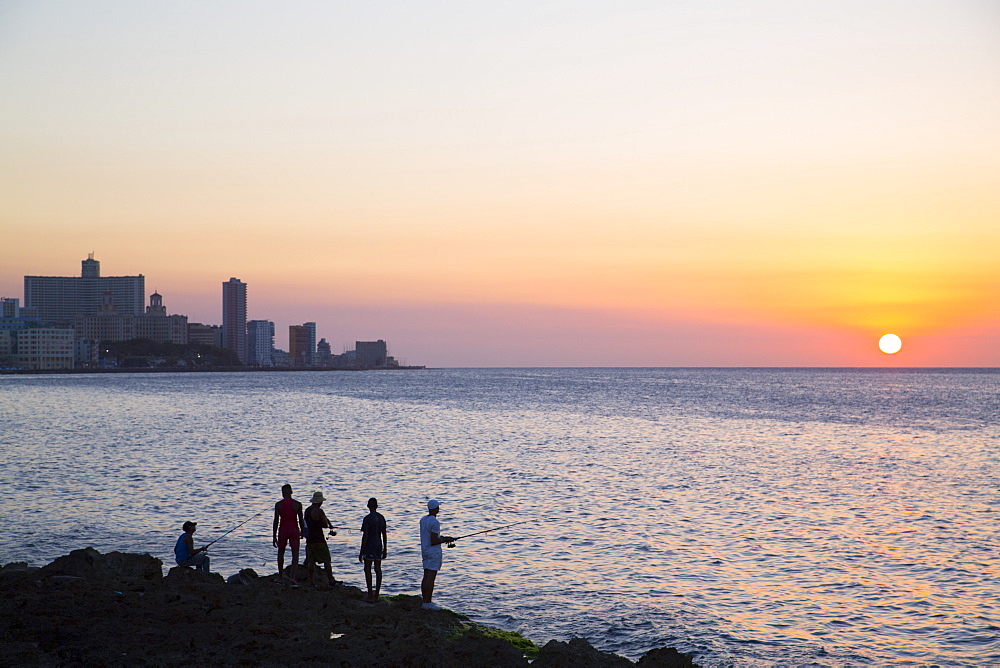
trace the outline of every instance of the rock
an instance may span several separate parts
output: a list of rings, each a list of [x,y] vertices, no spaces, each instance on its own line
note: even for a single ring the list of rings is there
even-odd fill
[[[29,570],[31,567],[25,562],[12,562],[7,564],[0,567],[0,572],[9,571],[20,571]]]
[[[175,566],[169,570],[167,576],[163,579],[163,583],[169,587],[175,587],[192,584],[221,584],[225,582],[221,574],[215,573],[208,573],[189,567]]]
[[[23,580],[37,573],[40,569],[37,567],[30,567],[24,562],[13,562],[0,567],[0,580],[6,584],[11,582]]]
[[[71,575],[81,577],[92,577],[103,574],[99,565],[102,555],[93,548],[89,547],[79,550],[74,550],[68,555],[61,556],[41,569],[41,575],[45,576],[54,575]]]
[[[238,584],[247,585],[260,576],[251,568],[242,569],[242,570],[226,579],[227,584]]]
[[[568,643],[552,640],[542,647],[533,665],[554,668],[595,668],[632,666],[632,662],[625,658],[617,655],[602,652],[593,647],[589,642],[581,638],[573,638]]]
[[[697,668],[698,664],[694,663],[691,656],[680,652],[671,646],[667,648],[658,648],[651,650],[641,657],[637,664],[643,668]]]
[[[492,638],[479,638],[465,637],[458,641],[449,650],[454,660],[454,665],[463,667],[470,666],[528,666],[529,664],[524,654],[503,640]]]
[[[93,581],[114,579],[119,580],[131,580],[158,581],[162,579],[162,562],[148,554],[132,554],[113,552],[103,555],[89,546],[58,558],[50,564],[41,568],[40,573],[43,577],[56,576],[73,576]]]
[[[152,581],[158,581],[162,579],[162,561],[148,554],[131,554],[119,552],[112,552],[104,555],[103,566],[104,570],[114,577]]]
[[[411,595],[385,596],[376,604],[364,603],[364,592],[350,585],[318,590],[306,585],[298,588],[277,585],[275,576],[257,577],[249,568],[237,574],[247,579],[238,586],[226,584],[221,575],[175,566],[162,578],[162,563],[148,555],[102,554],[90,548],[72,552],[37,570],[13,564],[0,569],[0,665],[55,666],[101,665],[115,668],[146,665],[331,665],[335,666],[392,665],[451,667],[481,666],[523,668],[537,650],[537,666],[632,666],[626,658],[598,651],[585,640],[552,641],[540,650],[517,634],[479,625],[453,611],[431,612],[420,609],[421,597]],[[692,666],[665,662],[673,650],[657,650],[644,657],[645,665]]]

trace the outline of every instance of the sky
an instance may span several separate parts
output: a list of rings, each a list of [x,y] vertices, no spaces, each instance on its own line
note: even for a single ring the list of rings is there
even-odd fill
[[[380,337],[404,363],[455,366],[1000,366],[1000,3],[978,0],[547,2],[173,2],[6,0],[0,12],[0,296],[23,298],[24,275],[75,276],[91,251],[105,276],[144,274],[148,292],[159,291],[168,310],[211,325],[221,322],[221,284],[234,276],[248,284],[248,318],[274,320],[278,347],[287,348],[287,325],[313,321],[336,353]],[[888,331],[903,338],[902,352],[884,355],[876,343]]]

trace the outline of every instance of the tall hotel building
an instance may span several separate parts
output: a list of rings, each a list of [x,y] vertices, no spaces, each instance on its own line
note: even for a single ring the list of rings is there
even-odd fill
[[[235,351],[241,364],[246,364],[248,359],[247,354],[247,284],[236,278],[232,278],[227,282],[223,283],[222,325],[223,347]]]
[[[263,320],[252,320],[247,323],[248,359],[248,364],[264,367],[273,367],[274,349],[274,339],[275,327],[273,321]]]
[[[37,319],[59,326],[73,326],[77,316],[98,314],[105,293],[111,293],[119,314],[142,316],[145,298],[144,276],[100,277],[100,264],[91,254],[82,263],[81,277],[24,276],[24,301],[26,309],[34,309]]]

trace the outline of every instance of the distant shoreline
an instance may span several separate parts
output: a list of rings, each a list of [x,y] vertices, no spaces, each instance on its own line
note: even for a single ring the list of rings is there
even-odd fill
[[[766,367],[753,366],[743,367],[734,366],[730,367],[640,366],[621,367],[609,366],[512,366],[490,367],[475,366],[461,367],[428,367],[424,365],[406,365],[394,367],[184,367],[150,367],[91,369],[65,369],[43,370],[0,369],[0,375],[91,374],[137,373],[246,372],[295,372],[312,371],[329,372],[358,371],[402,371],[456,369],[514,369],[521,370],[538,369],[555,370],[576,369],[663,370],[734,371],[756,371],[794,372],[809,371],[836,372],[884,372],[888,371],[906,373],[949,372],[966,373],[1000,373],[1000,367],[880,367],[876,366],[858,367],[786,367],[782,366]]]
[[[54,369],[42,370],[0,369],[0,375],[68,375],[91,374],[124,374],[147,373],[212,373],[221,372],[225,373],[240,372],[298,372],[311,371],[328,372],[371,371],[400,371],[427,370],[427,366],[399,366],[397,367],[246,367],[148,367],[93,369]]]

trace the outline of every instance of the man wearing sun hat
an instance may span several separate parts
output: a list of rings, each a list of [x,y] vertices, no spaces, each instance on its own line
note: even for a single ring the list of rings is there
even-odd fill
[[[432,499],[427,502],[428,514],[420,519],[421,550],[424,572],[421,588],[423,602],[422,609],[431,610],[441,610],[441,607],[432,602],[432,598],[437,572],[441,568],[443,557],[441,544],[452,542],[454,538],[440,535],[441,530],[440,523],[437,518],[440,507],[440,502]]]
[[[310,506],[304,511],[304,519],[306,523],[306,558],[310,582],[316,588],[315,572],[319,564],[323,564],[325,568],[328,587],[337,583],[332,574],[330,552],[323,530],[330,528],[330,523],[321,506],[325,499],[320,491],[313,493]]]

